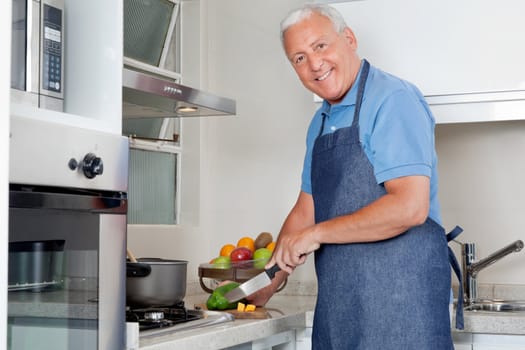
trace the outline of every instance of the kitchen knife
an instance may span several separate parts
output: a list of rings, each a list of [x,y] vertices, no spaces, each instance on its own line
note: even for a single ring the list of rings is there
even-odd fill
[[[250,295],[271,284],[271,282],[277,272],[280,271],[280,267],[276,264],[275,265],[254,277],[243,283],[239,286],[226,293],[224,296],[230,303],[240,300]]]

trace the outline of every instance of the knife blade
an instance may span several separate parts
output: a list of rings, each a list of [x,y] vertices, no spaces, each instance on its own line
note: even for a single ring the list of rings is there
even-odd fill
[[[252,278],[233,289],[225,294],[224,297],[231,303],[242,299],[250,295],[271,284],[272,279],[274,278],[276,273],[282,269],[276,264],[275,265]]]

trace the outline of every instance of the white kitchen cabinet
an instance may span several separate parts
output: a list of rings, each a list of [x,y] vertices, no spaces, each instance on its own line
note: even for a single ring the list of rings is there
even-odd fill
[[[452,332],[452,335],[454,347],[455,350],[472,350],[472,334],[470,333],[458,332]]]
[[[525,42],[522,35],[525,30],[525,21],[521,20],[525,9],[525,2],[518,0],[467,0],[463,1],[445,0],[434,2],[414,0],[364,0],[358,1],[337,2],[331,5],[340,10],[357,37],[358,53],[379,68],[416,84],[422,91],[430,105],[438,123],[525,119],[525,87],[523,78],[525,74]]]
[[[457,332],[453,332],[453,337],[455,350],[525,350],[525,335],[514,335],[492,334],[471,333]]]
[[[297,330],[296,335],[296,350],[311,350],[311,346],[312,344],[311,340],[312,334],[312,328],[310,327],[304,328],[306,329]],[[453,333],[453,341],[455,350],[473,350],[472,345],[472,334],[468,333]]]
[[[86,0],[66,0],[65,12],[66,16],[65,57],[66,70],[65,75],[65,112],[85,117],[99,122],[103,130],[121,135],[122,123],[122,82],[123,52],[123,1]]]
[[[246,343],[231,347],[224,350],[296,350],[296,346],[295,342],[296,336],[296,330],[290,330],[285,332],[280,333],[256,340],[250,343]]]
[[[522,350],[524,349],[524,345],[520,345],[502,344],[473,344],[472,349],[473,350]]]
[[[252,344],[251,350],[296,350],[295,343],[295,330],[288,331],[273,335],[272,336],[254,341]]]
[[[454,343],[454,349],[457,350],[472,350],[472,344],[468,344]]]
[[[472,350],[521,350],[525,349],[525,335],[511,335],[489,334],[473,334],[473,343]]]
[[[312,327],[308,327],[306,328],[297,330],[296,335],[296,350],[310,350],[312,345]]]

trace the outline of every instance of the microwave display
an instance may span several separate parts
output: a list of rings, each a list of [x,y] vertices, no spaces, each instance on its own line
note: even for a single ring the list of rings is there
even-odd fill
[[[62,40],[61,36],[62,30],[62,11],[59,9],[45,4],[44,7],[43,29],[44,27],[43,46],[43,71],[42,88],[51,91],[60,92],[62,87],[61,85],[62,65]]]

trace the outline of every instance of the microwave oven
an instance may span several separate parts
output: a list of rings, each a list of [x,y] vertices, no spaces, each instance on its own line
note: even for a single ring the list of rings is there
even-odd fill
[[[64,90],[64,0],[12,0],[11,80],[11,99],[12,103],[24,104],[40,108],[61,111],[63,110]]]

